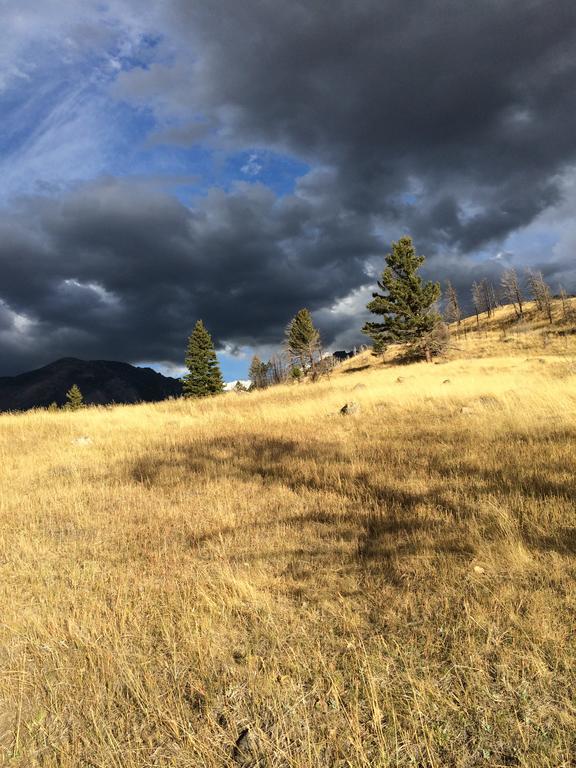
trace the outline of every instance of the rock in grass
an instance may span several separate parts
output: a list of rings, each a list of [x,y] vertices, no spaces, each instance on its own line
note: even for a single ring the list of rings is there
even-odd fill
[[[93,439],[88,436],[81,436],[75,439],[71,442],[75,445],[82,446],[86,446],[91,445],[93,441],[91,440]]]
[[[352,401],[345,404],[340,410],[340,415],[352,415],[360,411],[360,407],[358,403]]]
[[[362,383],[358,383],[353,387],[353,391],[354,390],[366,389],[366,384]]]
[[[446,379],[441,383],[446,384],[450,384],[451,382],[451,380],[450,379]]]

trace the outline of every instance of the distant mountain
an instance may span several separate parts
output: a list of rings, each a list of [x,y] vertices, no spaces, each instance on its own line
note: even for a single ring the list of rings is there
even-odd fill
[[[134,403],[143,401],[150,402],[163,400],[171,396],[179,396],[182,392],[181,382],[177,379],[166,377],[149,368],[139,368],[126,363],[107,361],[85,361],[73,358],[63,358],[39,369],[11,377],[0,377],[0,411],[15,410],[25,410],[37,407],[48,407],[53,401],[62,406],[66,401],[66,393],[73,384],[77,384],[81,391],[87,404]]]

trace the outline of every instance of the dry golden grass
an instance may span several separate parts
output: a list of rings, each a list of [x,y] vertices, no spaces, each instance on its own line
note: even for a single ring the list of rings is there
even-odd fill
[[[525,302],[523,319],[518,320],[511,305],[497,308],[490,319],[483,313],[477,320],[475,316],[464,318],[459,326],[455,324],[450,326],[452,337],[450,347],[444,358],[450,360],[465,359],[494,356],[524,356],[528,355],[572,357],[576,356],[576,299],[569,298],[564,309],[561,300],[553,300],[552,305],[552,325],[543,313],[538,311],[535,302]],[[357,369],[360,365],[367,367],[375,367],[381,365],[382,359],[368,354],[359,359],[355,358],[344,363],[341,370]],[[402,347],[390,346],[383,359],[386,363],[400,363],[406,352]],[[569,314],[569,320],[565,316],[565,312]]]
[[[570,767],[576,762],[576,449],[576,368],[573,355],[542,355],[535,353],[451,361],[440,365],[380,366],[335,375],[328,381],[206,401],[91,409],[75,413],[38,412],[0,417],[0,765],[24,768],[101,768],[263,766],[298,768],[377,766],[460,767],[492,766]],[[355,416],[340,417],[338,408],[351,399],[362,407]],[[341,370],[372,364],[367,354]],[[246,727],[245,750],[234,745]]]

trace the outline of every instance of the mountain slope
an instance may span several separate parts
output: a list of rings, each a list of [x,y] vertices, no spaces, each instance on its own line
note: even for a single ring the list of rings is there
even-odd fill
[[[0,377],[0,410],[24,410],[37,407],[46,407],[55,401],[59,406],[65,403],[66,393],[73,384],[77,384],[88,404],[129,403],[158,401],[181,394],[181,384],[179,380],[161,375],[149,368],[139,368],[126,363],[109,361],[85,361],[74,358],[63,358],[39,369],[11,377]]]

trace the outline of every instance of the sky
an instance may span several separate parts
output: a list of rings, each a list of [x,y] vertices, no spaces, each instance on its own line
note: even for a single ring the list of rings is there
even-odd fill
[[[153,4],[132,0],[0,0],[0,375],[13,375],[64,357],[121,360],[180,376],[187,337],[199,317],[211,331],[226,379],[244,378],[253,353],[265,358],[281,346],[286,325],[299,308],[309,307],[328,349],[348,349],[367,340],[359,331],[367,317],[366,308],[392,242],[407,233],[426,258],[425,277],[453,282],[465,304],[473,280],[498,278],[504,267],[541,269],[552,288],[576,292],[576,12],[573,0],[304,0],[164,0]]]

